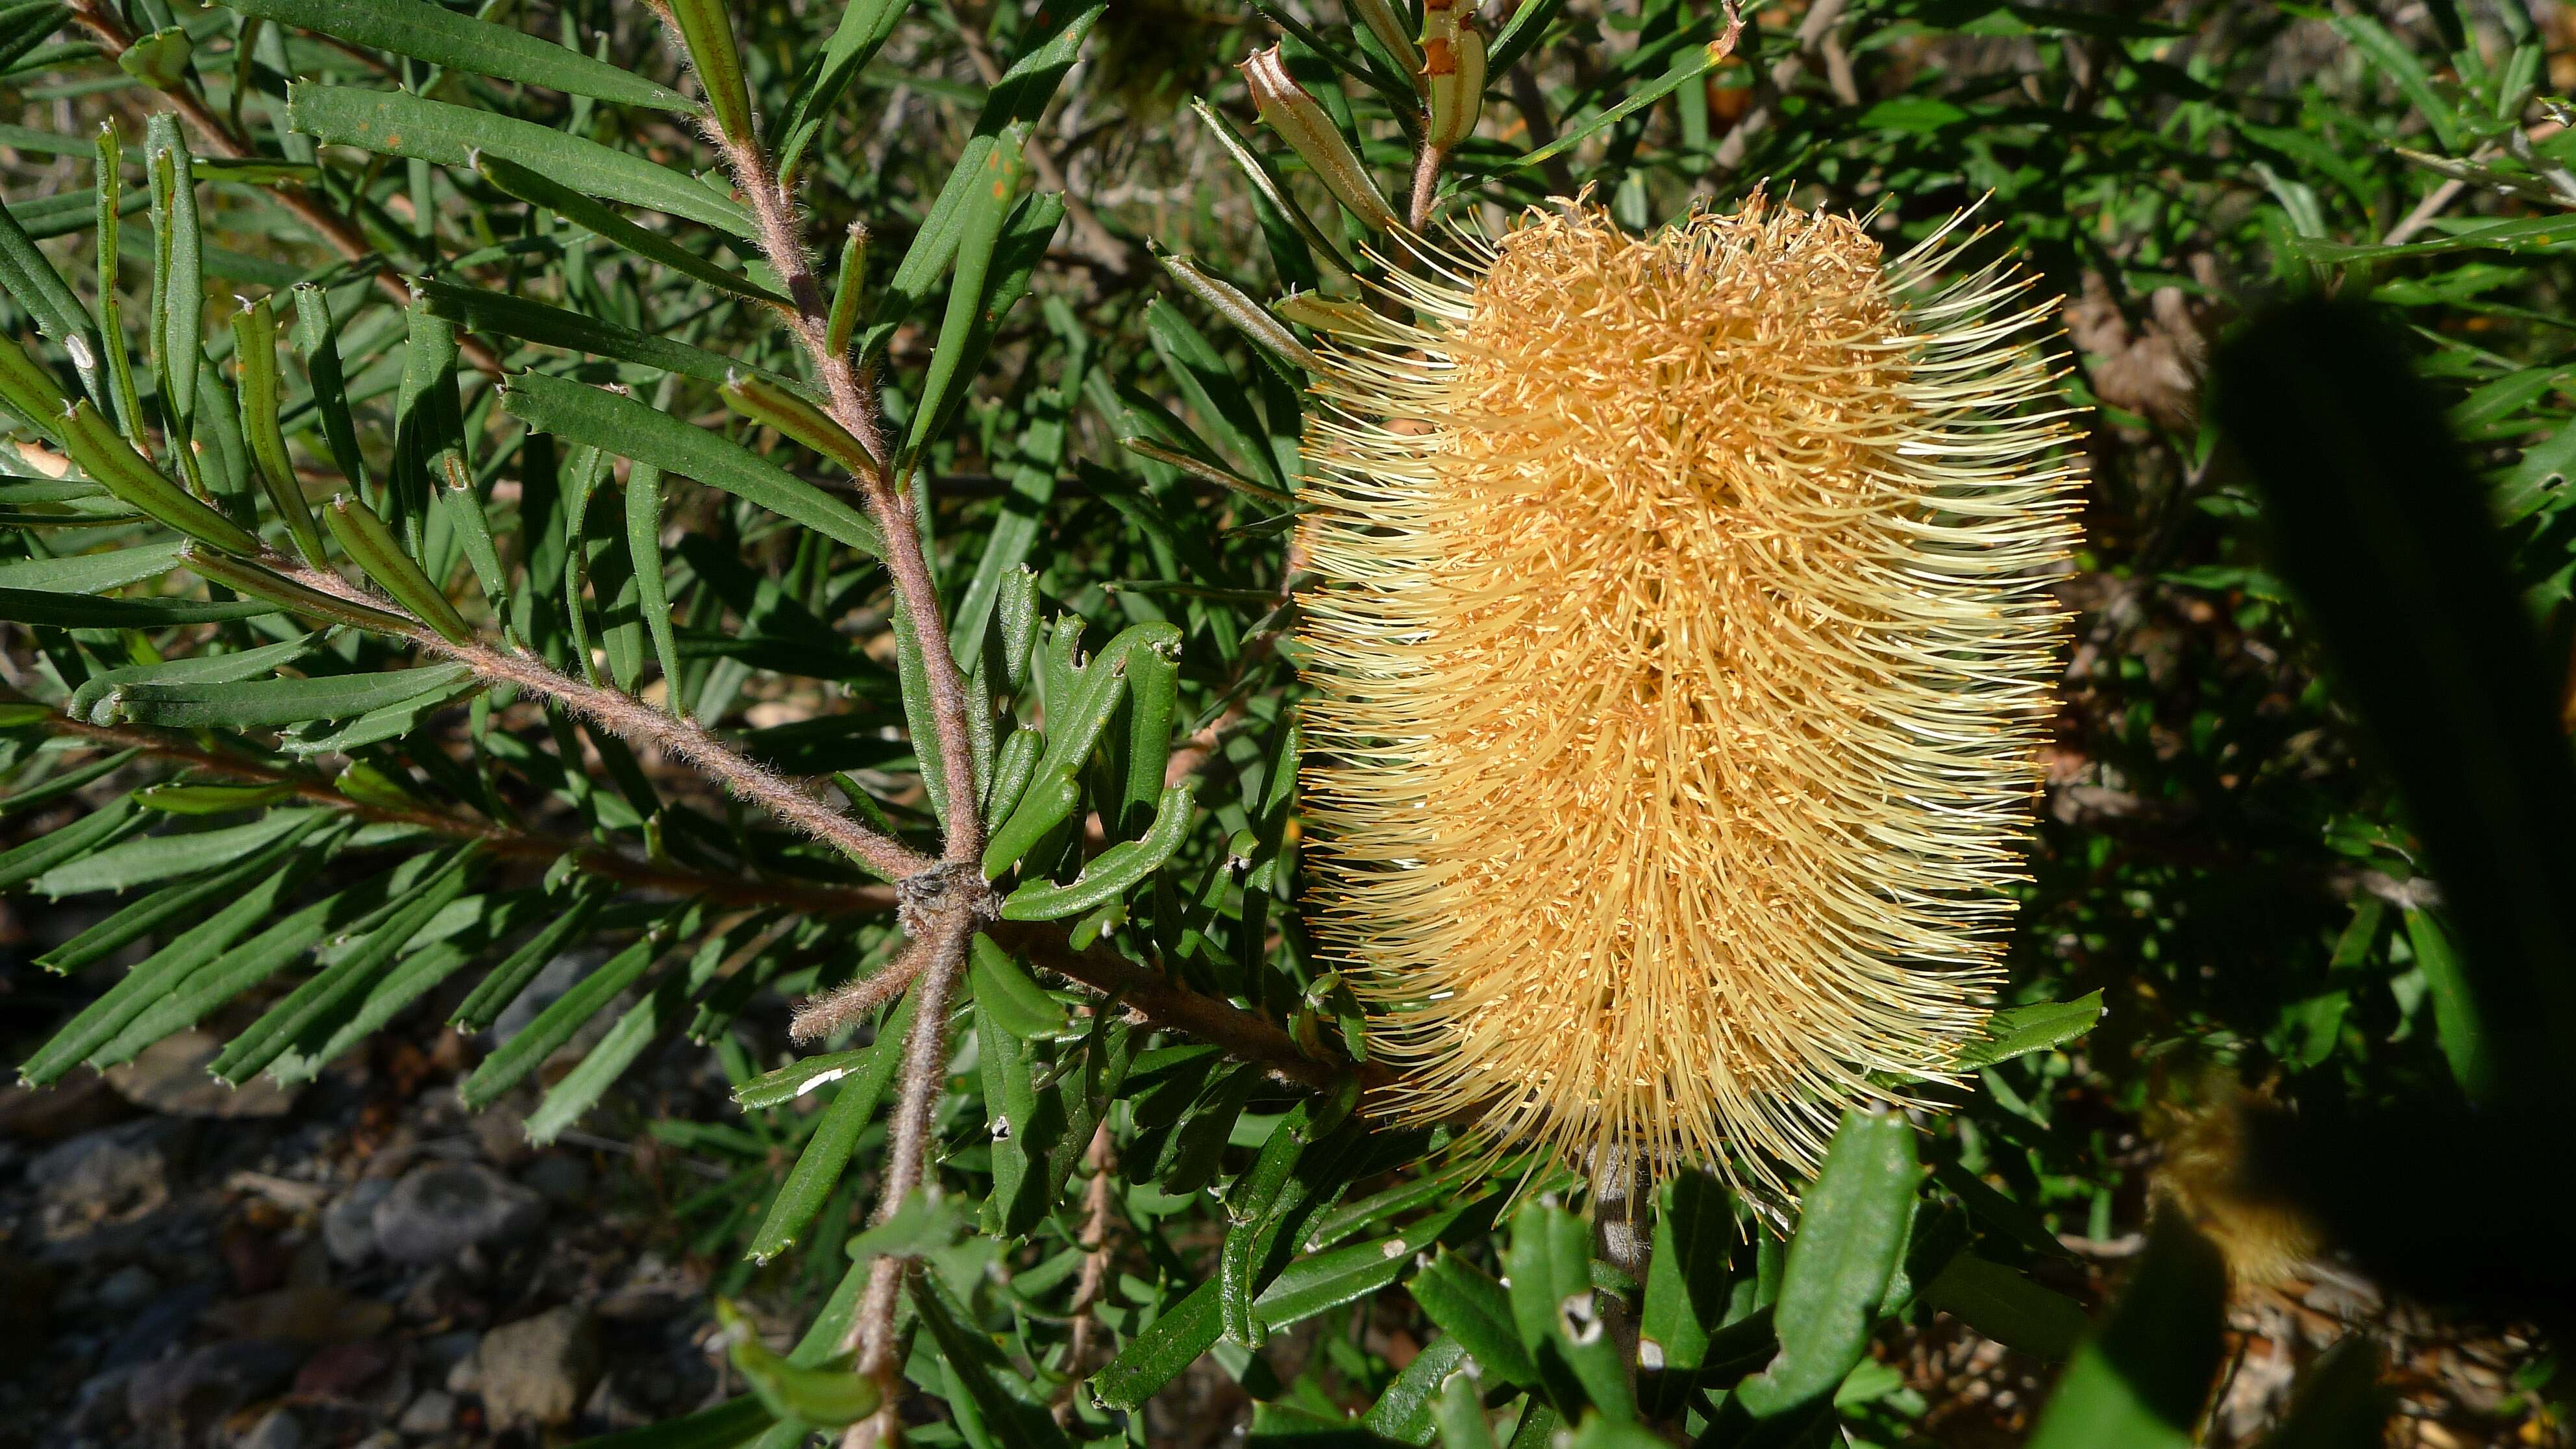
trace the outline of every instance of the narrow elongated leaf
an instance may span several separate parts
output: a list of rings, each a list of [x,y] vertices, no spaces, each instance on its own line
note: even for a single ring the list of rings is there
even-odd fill
[[[1133,1412],[1217,1344],[1222,1332],[1218,1283],[1212,1278],[1163,1311],[1153,1323],[1130,1339],[1126,1347],[1091,1379],[1091,1391],[1098,1404],[1115,1411]]]
[[[1475,1266],[1445,1250],[1408,1285],[1412,1295],[1428,1317],[1473,1356],[1484,1372],[1496,1380],[1518,1386],[1537,1382],[1536,1364],[1518,1333],[1510,1297],[1500,1284]]]
[[[156,1033],[119,1051],[119,1039],[138,1018],[162,1008],[170,1033],[183,1029],[194,1020],[177,1020],[166,1012],[180,985],[270,915],[292,886],[292,871],[271,873],[132,968],[122,980],[68,1022],[18,1069],[23,1080],[40,1085],[52,1082],[86,1059],[100,1067],[124,1060],[168,1032]]]
[[[180,624],[218,622],[257,617],[281,612],[274,603],[255,601],[214,604],[178,600],[106,598],[0,588],[0,621],[80,629],[151,629]]]
[[[99,706],[116,718],[176,728],[239,728],[270,727],[360,715],[387,706],[449,694],[472,678],[471,670],[463,664],[440,664],[373,674],[206,684],[147,682],[115,687]]]
[[[461,14],[424,0],[227,0],[229,9],[438,65],[628,105],[675,111],[700,109],[685,97],[635,72],[518,30]]]
[[[1660,1189],[1649,1269],[1638,1324],[1641,1363],[1645,1368],[1696,1369],[1703,1361],[1711,1333],[1723,1324],[1728,1307],[1729,1261],[1738,1231],[1726,1189],[1706,1173],[1687,1170]]]
[[[2065,1361],[2088,1325],[2081,1307],[2072,1301],[2037,1284],[2018,1272],[1961,1251],[1922,1290],[1922,1301],[1952,1314],[1988,1338],[2052,1362]]]
[[[52,558],[31,558],[0,562],[0,589],[52,593],[95,594],[165,574],[179,565],[181,541],[169,541]]]
[[[123,890],[236,863],[244,853],[256,851],[282,837],[310,829],[321,812],[310,810],[278,810],[254,823],[223,829],[137,838],[101,849],[51,869],[33,882],[33,889],[54,896]]]
[[[40,957],[36,964],[59,974],[77,971],[170,922],[194,923],[209,902],[234,900],[247,883],[262,878],[329,818],[324,811],[280,812],[289,822],[283,834],[272,832],[266,824],[244,828],[254,833],[241,838],[253,842],[267,831],[265,842],[227,849],[214,870],[203,878],[166,887],[126,907]]]
[[[596,197],[657,210],[753,240],[757,233],[742,210],[692,178],[639,157],[538,124],[490,112],[428,100],[413,95],[297,81],[289,85],[288,122],[292,129],[322,142],[469,169],[478,151],[521,164]]]
[[[1988,1040],[1964,1045],[1955,1064],[1959,1071],[1975,1070],[2033,1052],[2052,1049],[2087,1033],[2098,1022],[2103,1010],[2102,993],[2098,990],[2071,1001],[2027,1006],[1996,1013],[1984,1024]]]
[[[832,35],[811,60],[785,110],[776,134],[787,138],[780,150],[780,171],[793,176],[805,150],[867,64],[887,40],[909,4],[909,0],[849,0]]]
[[[36,322],[39,333],[69,351],[86,389],[97,402],[105,399],[98,372],[103,347],[89,313],[58,271],[7,207],[0,205],[0,286]]]
[[[90,851],[99,850],[121,836],[143,827],[150,817],[137,811],[129,794],[47,834],[0,853],[0,890],[12,889]]]
[[[787,299],[737,273],[617,214],[591,197],[562,184],[551,177],[493,154],[477,153],[474,164],[481,178],[513,197],[549,209],[618,246],[687,275],[733,293],[775,305],[784,305]]]
[[[2446,435],[2440,408],[2375,318],[2322,300],[2289,307],[2247,327],[2221,357],[2213,414],[2261,487],[2275,562],[2314,620],[2338,680],[2404,792],[2408,815],[2443,890],[2459,951],[2461,1024],[2473,1013],[2479,1044],[2474,1055],[2455,1027],[2445,1038],[2455,1063],[2470,1064],[2469,1088],[2493,1101],[2524,1103],[2550,1121],[2576,1105],[2576,945],[2576,843],[2562,823],[2576,816],[2576,766],[2557,718],[2563,666],[2546,659],[2491,527],[2485,496]]]
[[[1359,1421],[1361,1428],[1402,1443],[1429,1445],[1436,1431],[1439,1399],[1454,1374],[1471,1383],[1473,1375],[1460,1375],[1469,1362],[1465,1348],[1454,1339],[1442,1334],[1426,1344],[1398,1374]]]
[[[609,898],[603,892],[584,893],[551,919],[533,936],[496,965],[456,1009],[450,1023],[462,1031],[477,1032],[487,1029],[569,942],[580,939]]]
[[[480,1110],[532,1072],[618,994],[639,979],[659,954],[667,919],[574,985],[491,1055],[458,1087],[459,1099],[471,1110]]]
[[[763,1263],[788,1248],[822,1208],[841,1179],[858,1140],[870,1122],[901,1061],[916,1012],[916,997],[909,992],[880,1025],[874,1043],[859,1053],[842,1055],[857,1058],[845,1068],[847,1079],[817,1125],[749,1245],[746,1256]],[[791,1096],[831,1078],[819,1072],[805,1079]]]
[[[750,98],[724,0],[668,0],[668,16],[678,31],[722,137],[737,146],[754,142]]]
[[[649,335],[618,324],[509,294],[433,280],[419,282],[422,297],[436,314],[473,332],[505,336],[592,355],[617,359],[709,381],[721,381],[742,365],[725,355],[662,337]]]
[[[486,859],[479,845],[461,848],[448,855],[429,879],[369,934],[358,948],[319,971],[228,1044],[208,1068],[218,1079],[237,1084],[276,1063],[308,1033],[332,1029],[334,1012],[365,987],[436,914],[463,893]],[[322,1064],[308,1055],[293,1070],[291,1079],[309,1079]]]
[[[874,524],[858,510],[718,435],[626,396],[540,373],[513,377],[504,401],[510,413],[535,429],[577,443],[595,446],[736,495],[852,548],[874,555],[882,551],[882,539]]]
[[[882,1397],[874,1378],[851,1372],[846,1365],[804,1368],[765,1348],[729,1302],[718,1299],[718,1318],[732,1336],[731,1360],[772,1416],[797,1424],[837,1429],[874,1413]]]

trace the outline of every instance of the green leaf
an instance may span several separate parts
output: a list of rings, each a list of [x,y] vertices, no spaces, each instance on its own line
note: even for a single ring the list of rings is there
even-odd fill
[[[415,284],[434,314],[476,333],[500,335],[596,356],[612,358],[686,376],[720,382],[743,365],[726,355],[511,294],[423,278]]]
[[[2029,1443],[2032,1449],[2186,1449],[2221,1362],[2226,1273],[2217,1250],[2173,1214],[2160,1214],[2128,1288],[2097,1335],[2084,1344],[2054,1392]]]
[[[56,867],[35,878],[31,888],[54,897],[100,891],[116,891],[229,865],[281,837],[309,829],[324,812],[309,810],[278,810],[254,823],[221,829],[145,837],[102,848]]]
[[[50,1084],[84,1059],[101,1068],[128,1059],[154,1041],[194,1023],[194,1015],[183,1016],[174,1008],[186,1004],[178,989],[229,949],[241,934],[265,921],[299,880],[301,872],[290,870],[271,874],[247,890],[236,893],[221,909],[195,922],[159,950],[131,968],[123,979],[76,1015],[19,1068],[21,1078],[35,1085]],[[140,1018],[142,1031],[130,1033]]]
[[[920,390],[920,398],[903,451],[907,461],[944,422],[952,394],[967,363],[971,336],[983,316],[992,292],[991,267],[1005,217],[1014,202],[1024,170],[1023,148],[1028,132],[1027,123],[1015,123],[997,136],[961,200],[954,273],[945,314]]]
[[[901,1062],[916,1013],[916,995],[909,991],[879,1026],[874,1043],[859,1053],[838,1054],[848,1065],[834,1069],[847,1078],[819,1121],[754,1235],[745,1256],[764,1263],[790,1247],[837,1188],[851,1156]],[[789,1099],[835,1078],[828,1072],[816,1072],[804,1078],[789,1094]]]
[[[1053,1035],[1064,1030],[1066,1023],[1064,1007],[1040,988],[1015,957],[980,932],[972,938],[970,972],[974,1001],[998,1025],[1021,1039]]]
[[[103,598],[0,588],[0,621],[78,629],[151,629],[181,624],[219,622],[264,616],[280,612],[278,605],[257,601],[215,604],[179,600]]]
[[[852,1371],[846,1363],[803,1368],[765,1348],[728,1300],[717,1299],[717,1318],[731,1339],[730,1358],[771,1414],[785,1421],[838,1429],[874,1413],[882,1399],[875,1379]]]
[[[175,115],[156,112],[148,121],[145,154],[154,236],[154,264],[150,308],[151,358],[165,416],[173,431],[172,450],[181,459],[181,470],[193,478],[191,442],[195,426],[199,363],[203,350],[203,244],[191,155],[180,133]],[[92,476],[114,488],[115,482],[92,471]]]
[[[351,952],[317,972],[226,1045],[207,1069],[218,1079],[237,1085],[277,1062],[312,1036],[315,1047],[336,1028],[335,1012],[373,982],[378,972],[442,909],[460,896],[488,859],[478,843],[450,852],[430,877]],[[280,1064],[279,1080],[309,1080],[324,1063],[307,1051],[295,1064]]]
[[[1627,1365],[1616,1339],[1608,1333],[1592,1272],[1591,1224],[1565,1209],[1543,1202],[1523,1207],[1515,1218],[1506,1257],[1511,1321],[1543,1387],[1560,1412],[1573,1419],[1588,1408],[1614,1420],[1632,1420],[1636,1413]]]
[[[2384,1426],[2393,1408],[2393,1394],[2381,1387],[2382,1353],[2372,1333],[2352,1331],[2302,1371],[2296,1394],[2278,1429],[2262,1443],[2262,1449],[2377,1449],[2386,1442]]]
[[[953,1304],[937,1272],[927,1269],[911,1275],[906,1286],[922,1327],[928,1331],[952,1387],[964,1391],[946,1396],[952,1412],[967,1407],[995,1442],[1016,1449],[1070,1449],[1070,1442],[1042,1404],[1018,1391],[1017,1377],[1008,1375],[990,1338],[968,1327],[962,1311]]]
[[[532,373],[512,377],[504,401],[508,411],[535,430],[604,449],[735,495],[852,548],[874,556],[882,551],[882,539],[874,524],[857,510],[721,436],[631,398],[568,380]]]
[[[1693,1370],[1704,1362],[1710,1334],[1724,1323],[1729,1304],[1729,1262],[1739,1233],[1729,1192],[1706,1172],[1688,1169],[1659,1189],[1651,1256],[1638,1322],[1641,1365],[1650,1369]]]
[[[288,126],[321,142],[470,169],[479,150],[540,172],[570,187],[602,199],[657,210],[756,241],[757,231],[743,210],[692,178],[642,158],[529,121],[398,93],[295,80],[289,85]]]
[[[71,352],[84,385],[95,401],[102,396],[96,370],[103,351],[100,335],[77,295],[8,208],[0,205],[0,287],[25,310],[43,336]]]
[[[754,144],[750,98],[726,5],[720,0],[667,0],[667,15],[679,33],[686,52],[724,139],[740,147]]]
[[[1357,1244],[1310,1256],[1291,1263],[1254,1301],[1253,1308],[1267,1328],[1274,1331],[1371,1295],[1395,1282],[1411,1262],[1405,1237],[1394,1237]]]
[[[448,695],[473,679],[468,666],[451,663],[365,674],[303,678],[279,678],[227,683],[141,682],[111,688],[99,708],[112,718],[175,728],[240,728],[271,727],[355,716],[395,704]]]
[[[570,942],[581,939],[609,898],[604,892],[583,893],[494,968],[458,1006],[449,1021],[460,1031],[479,1032],[488,1029],[499,1016]]]
[[[2558,718],[2564,663],[2548,656],[2516,591],[2482,491],[2445,433],[2441,407],[2373,315],[2319,300],[2283,309],[2244,327],[2220,356],[2211,414],[2261,489],[2275,567],[2302,602],[2342,692],[2401,788],[2409,821],[2446,899],[2444,936],[2458,944],[2457,1006],[2443,1044],[2468,1086],[2494,1102],[2550,1103],[2554,1113],[2576,1099],[2576,918],[2576,844],[2562,824],[2576,815],[2576,766]]]
[[[225,0],[229,9],[438,65],[628,105],[675,111],[698,111],[695,103],[633,71],[512,28],[469,17],[425,0]]]
[[[868,63],[887,40],[908,6],[909,0],[848,0],[832,35],[816,53],[801,76],[775,133],[786,138],[778,153],[781,174],[794,175],[803,153]]]
[[[1519,1335],[1510,1296],[1491,1276],[1445,1249],[1409,1284],[1409,1291],[1428,1318],[1464,1347],[1486,1374],[1500,1382],[1518,1386],[1534,1385],[1538,1378],[1536,1363]]]
[[[657,925],[557,998],[489,1057],[457,1087],[459,1099],[469,1110],[479,1111],[537,1069],[558,1048],[571,1039],[581,1026],[645,973],[659,954],[667,931],[684,907],[674,909]]]
[[[451,643],[466,643],[473,633],[444,592],[408,554],[382,521],[360,499],[344,494],[333,498],[324,511],[325,521],[349,560],[415,618],[420,619]]]
[[[1948,1312],[1987,1338],[2054,1363],[2067,1360],[2088,1324],[2080,1305],[2035,1283],[2018,1272],[1961,1251],[1920,1291],[1924,1303]]]
[[[1780,1417],[1828,1398],[1863,1355],[1878,1311],[1902,1252],[1919,1176],[1911,1126],[1901,1114],[1846,1111],[1813,1187],[1807,1192],[1774,1309],[1774,1331],[1781,1347],[1771,1365],[1739,1385],[1734,1398],[1757,1418]]]
[[[72,862],[149,823],[149,814],[137,815],[130,795],[119,798],[37,839],[28,841],[0,854],[0,890],[8,890],[47,873],[65,862]]]
[[[1962,1072],[1976,1070],[2024,1055],[2057,1047],[2089,1032],[2103,1013],[2102,992],[2098,989],[2072,1001],[2032,1005],[1994,1013],[1984,1025],[1988,1041],[1967,1043],[1961,1050],[1954,1068]]]
[[[1218,1282],[1212,1278],[1163,1311],[1150,1325],[1130,1339],[1126,1347],[1091,1379],[1092,1394],[1101,1407],[1131,1414],[1217,1344],[1222,1332]]]
[[[488,152],[476,156],[476,171],[486,181],[507,194],[533,205],[545,207],[626,250],[729,292],[774,305],[787,305],[785,298],[739,274],[617,214],[590,197],[548,176]]]
[[[62,871],[88,867],[133,847],[215,840],[223,847],[211,871],[202,878],[167,887],[125,907],[36,959],[36,964],[59,975],[73,973],[172,922],[193,923],[210,902],[233,900],[250,883],[270,872],[331,814],[323,811],[283,811],[258,825],[191,836],[166,837],[128,842],[38,879],[39,890]],[[135,803],[151,806],[139,791]],[[282,832],[273,823],[282,819]]]
[[[122,546],[105,551],[46,558],[30,558],[0,562],[0,591],[78,594],[99,594],[121,586],[161,576],[179,566],[180,540],[160,543]]]
[[[1360,1428],[1399,1442],[1420,1445],[1429,1445],[1435,1433],[1444,1388],[1455,1375],[1462,1384],[1473,1385],[1473,1374],[1460,1372],[1467,1367],[1468,1356],[1462,1344],[1442,1334],[1423,1347],[1389,1384],[1359,1421]]]

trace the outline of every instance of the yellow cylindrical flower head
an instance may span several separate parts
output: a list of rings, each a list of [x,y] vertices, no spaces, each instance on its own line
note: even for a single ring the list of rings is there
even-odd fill
[[[1890,263],[1860,224],[1753,198],[1735,215],[1700,214],[1643,240],[1571,202],[1394,284],[1417,318],[1410,325],[1344,310],[1318,386],[1334,407],[1311,429],[1304,545],[1321,586],[1302,596],[1318,942],[1372,1002],[1371,1050],[1401,1073],[1382,1105],[1409,1121],[1476,1113],[1489,1148],[1547,1147],[1580,1166],[1606,1149],[1658,1175],[1695,1163],[1775,1186],[1819,1157],[1843,1109],[1907,1078],[1939,1078],[1985,1016],[2028,824],[2063,619],[2046,590],[2075,536],[2071,430],[2030,332],[2049,313],[2005,267],[1939,281],[1959,251],[1955,226]]]

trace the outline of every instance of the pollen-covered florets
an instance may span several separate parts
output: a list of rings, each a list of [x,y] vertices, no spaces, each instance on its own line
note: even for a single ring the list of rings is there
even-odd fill
[[[1494,241],[1399,285],[1416,323],[1353,319],[1323,364],[1336,415],[1316,426],[1305,545],[1324,586],[1303,597],[1313,759],[1303,784],[1319,842],[1318,935],[1376,1004],[1371,1049],[1403,1072],[1389,1108],[1416,1120],[1478,1110],[1489,1145],[1625,1150],[1658,1174],[1698,1161],[1765,1179],[1818,1158],[1843,1106],[1884,1092],[1870,1076],[1939,1077],[1983,1017],[2037,777],[2035,747],[2062,622],[2043,586],[2073,538],[2067,435],[2018,278],[1993,267],[1936,290],[1940,238],[1889,264],[1859,224],[1754,199],[1735,215],[1699,215],[1643,240],[1580,206],[1532,215]]]

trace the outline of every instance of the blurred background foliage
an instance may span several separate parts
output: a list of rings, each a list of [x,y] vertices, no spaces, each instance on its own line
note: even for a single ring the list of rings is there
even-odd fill
[[[2203,406],[2212,352],[2250,317],[2318,296],[2368,309],[2485,486],[2454,490],[2493,530],[2556,702],[2576,629],[2576,361],[2565,294],[2576,233],[2570,12],[2553,3],[2361,5],[1795,0],[1751,8],[1733,56],[1708,59],[1724,15],[1701,0],[1523,0],[1485,13],[1502,63],[1443,184],[1487,219],[1585,189],[1633,229],[1766,188],[1803,206],[1865,212],[1892,245],[1973,204],[1986,239],[2064,301],[2066,385],[2090,426],[2084,548],[2060,584],[2072,638],[1996,1048],[1917,1142],[1865,1118],[1846,1124],[1801,1238],[1694,1177],[1658,1199],[1649,1282],[1595,1261],[1554,1177],[1444,1178],[1436,1141],[1347,1122],[1348,1092],[1309,1096],[1048,974],[1088,953],[1233,1002],[1328,1064],[1355,1044],[1358,1006],[1306,952],[1296,916],[1290,493],[1298,471],[1299,382],[1158,261],[1150,242],[1259,299],[1339,284],[1328,254],[1370,237],[1255,120],[1234,65],[1272,43],[1400,197],[1419,117],[1382,44],[1329,0],[1119,0],[1102,10],[766,0],[730,15],[763,127],[805,122],[802,204],[828,283],[857,224],[863,338],[898,435],[937,393],[917,475],[957,649],[1012,719],[1064,713],[1071,650],[1153,640],[1078,782],[1108,841],[1146,837],[1164,761],[1195,767],[1197,812],[1158,868],[1079,925],[1021,928],[978,964],[938,1125],[945,1199],[871,1228],[890,1055],[864,1023],[804,1060],[784,1035],[789,1002],[876,970],[894,949],[891,901],[859,868],[572,713],[449,676],[386,684],[407,651],[367,633],[205,612],[167,537],[20,428],[2,470],[6,879],[15,888],[6,1039],[34,1081],[121,1063],[200,1021],[230,1037],[218,1074],[313,1079],[377,1032],[424,1046],[411,1080],[529,1120],[537,1140],[644,1142],[714,1171],[625,1181],[617,1210],[741,1311],[711,1408],[620,1444],[787,1443],[860,1413],[832,1356],[873,1253],[927,1253],[911,1308],[914,1442],[1542,1443],[1560,1422],[1590,1443],[2563,1443],[2567,1379],[2544,1342],[2552,1268],[2410,1293],[2407,1261],[2351,1261],[2317,1202],[2265,1177],[2260,1144],[2296,1111],[2455,1100],[2481,1069],[2475,957],[2387,769],[2264,536],[2264,472]],[[366,0],[254,0],[238,8],[30,0],[0,10],[0,190],[28,247],[5,246],[7,335],[113,395],[65,340],[128,337],[137,438],[194,418],[190,478],[241,522],[260,521],[257,382],[215,296],[271,296],[291,352],[269,405],[316,500],[359,481],[477,628],[712,728],[785,773],[840,777],[855,810],[918,843],[931,833],[884,577],[858,552],[628,441],[629,414],[582,435],[493,369],[608,385],[827,488],[830,462],[727,412],[726,371],[806,376],[791,337],[703,269],[776,282],[741,238],[629,208],[701,268],[627,249],[456,143],[336,128],[307,97],[406,90],[643,157],[684,188],[719,161],[684,115],[388,49]],[[443,10],[688,90],[653,7],[504,0]],[[992,262],[946,296],[938,200],[962,153],[1018,143],[1036,196],[984,221]],[[459,449],[497,548],[498,578],[448,511],[402,500],[441,445]],[[591,973],[505,1042],[484,1033],[553,958],[595,940]],[[281,659],[342,693],[302,706],[218,691]],[[881,39],[834,106],[809,102],[834,32]],[[1249,185],[1220,124],[1278,170],[1303,229]],[[193,151],[194,206],[151,185],[152,156]],[[510,157],[578,192],[637,201],[537,152]],[[2508,1175],[2446,1185],[2467,1235],[2479,1192],[2523,1193]],[[1080,865],[1080,832],[1057,828],[1022,869]],[[2280,373],[2239,374],[2237,418],[2263,418]],[[312,367],[314,304],[326,299],[339,376]],[[192,934],[254,887],[274,895],[212,937]],[[241,946],[316,901],[267,957]],[[2563,1122],[2524,1161],[2564,1162]],[[172,672],[269,648],[255,666]]]

